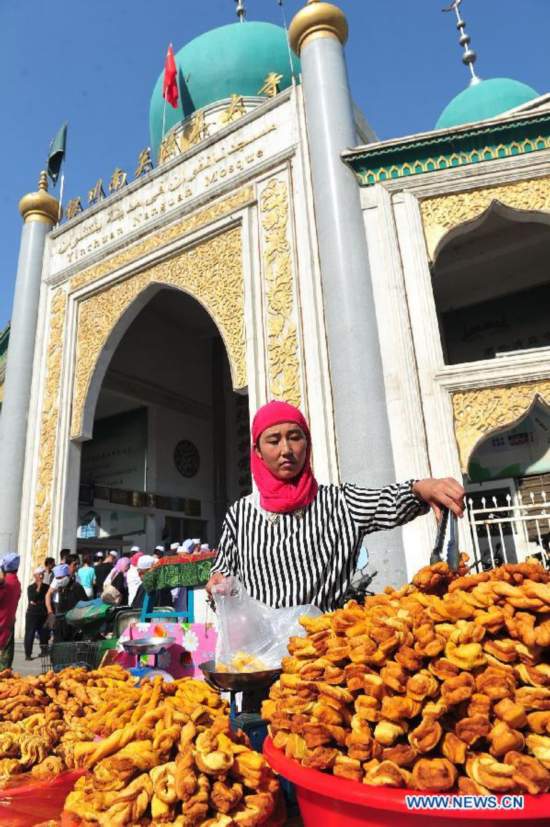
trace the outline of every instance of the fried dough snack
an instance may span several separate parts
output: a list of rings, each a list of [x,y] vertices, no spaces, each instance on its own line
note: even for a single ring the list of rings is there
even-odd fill
[[[455,789],[468,793],[517,792],[541,793],[547,790],[550,755],[550,573],[535,562],[509,565],[478,574],[468,574],[464,555],[459,572],[450,572],[445,562],[423,568],[408,586],[366,598],[363,605],[351,600],[345,607],[313,619],[301,619],[308,636],[289,640],[289,657],[283,660],[283,673],[261,708],[275,746],[302,765],[366,783],[439,791]]]
[[[9,785],[11,776],[31,771],[33,778],[47,779],[75,766],[74,747],[76,741],[92,741],[95,732],[91,727],[95,717],[113,709],[112,699],[125,696],[128,691],[136,692],[133,678],[122,667],[114,665],[87,672],[84,668],[70,668],[58,673],[49,672],[43,675],[22,677],[11,670],[4,670],[0,675],[0,786]],[[109,693],[110,701],[105,700],[106,689]]]
[[[264,822],[274,810],[279,784],[263,756],[252,750],[245,734],[232,732],[225,702],[203,682],[186,679],[167,684],[155,679],[139,692],[133,709],[140,709],[139,720],[130,707],[129,721],[101,741],[84,742],[75,746],[76,761],[90,770],[89,775],[79,780],[65,802],[65,809],[85,827],[103,826],[180,824],[186,827],[207,823],[254,827]],[[138,697],[142,690],[146,699]]]

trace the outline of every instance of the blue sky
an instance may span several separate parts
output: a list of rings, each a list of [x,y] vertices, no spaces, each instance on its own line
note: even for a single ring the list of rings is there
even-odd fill
[[[68,155],[65,170],[65,199],[79,195],[84,199],[99,176],[108,181],[116,165],[126,169],[132,179],[139,151],[148,144],[148,109],[151,92],[162,67],[168,42],[172,40],[176,51],[204,30],[235,21],[235,0],[87,0],[0,0],[0,87],[3,110],[2,146],[3,166],[0,194],[0,328],[10,319],[21,227],[17,206],[20,196],[35,189],[50,141],[63,121],[69,121]],[[446,103],[467,84],[467,72],[461,61],[453,15],[440,13],[447,0],[337,0],[351,24],[347,55],[353,96],[381,139],[431,129]],[[477,66],[481,78],[510,76],[529,84],[542,93],[550,90],[547,53],[550,24],[550,0],[463,0],[462,12],[479,58]],[[281,23],[281,15],[276,0],[246,0],[249,18]],[[289,21],[306,0],[284,0]]]

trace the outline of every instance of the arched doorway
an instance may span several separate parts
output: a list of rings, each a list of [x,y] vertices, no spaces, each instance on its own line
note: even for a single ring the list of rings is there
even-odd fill
[[[508,354],[550,345],[550,324],[547,309],[550,304],[550,273],[547,266],[550,253],[550,217],[545,213],[516,210],[495,201],[482,215],[451,230],[438,245],[432,270],[432,280],[444,357],[448,365],[498,358]]]
[[[250,490],[248,396],[234,392],[224,343],[212,318],[199,302],[181,290],[155,285],[136,300],[112,338],[92,381],[84,417],[90,439],[82,444],[77,533],[79,552],[100,547],[125,548],[135,544],[147,549],[191,537],[215,545],[227,505]]]

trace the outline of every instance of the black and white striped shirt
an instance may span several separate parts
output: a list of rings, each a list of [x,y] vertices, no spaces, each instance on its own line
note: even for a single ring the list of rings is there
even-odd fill
[[[412,480],[376,490],[361,488],[352,484],[336,485],[320,485],[317,495],[309,506],[294,512],[278,514],[265,511],[256,503],[254,494],[236,501],[226,514],[216,560],[211,572],[237,576],[251,596],[272,607],[286,607],[311,603],[326,611],[335,607],[346,592],[355,571],[362,539],[365,534],[402,525],[429,509],[411,491]]]

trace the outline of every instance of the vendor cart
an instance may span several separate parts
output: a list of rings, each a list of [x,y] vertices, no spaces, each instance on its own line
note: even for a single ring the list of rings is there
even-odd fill
[[[175,615],[193,623],[195,619],[195,589],[203,588],[209,579],[211,567],[216,556],[216,551],[207,551],[161,558],[159,562],[144,575],[142,583],[146,593],[141,612],[140,622],[146,622],[155,619],[167,619],[167,612],[162,610],[154,611],[154,594],[163,589],[180,589],[184,590],[183,598],[176,607]],[[171,612],[169,619],[173,619],[175,613]]]

